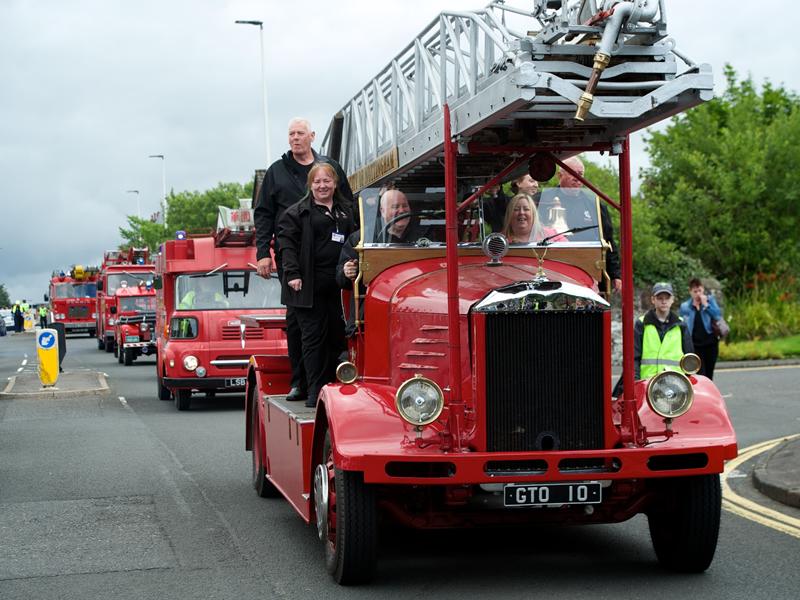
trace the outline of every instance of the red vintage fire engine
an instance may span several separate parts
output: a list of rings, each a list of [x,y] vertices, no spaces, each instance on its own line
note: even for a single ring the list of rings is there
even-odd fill
[[[66,334],[77,333],[88,333],[90,337],[94,337],[96,330],[95,318],[97,285],[96,281],[98,271],[96,267],[84,267],[80,265],[75,265],[68,272],[60,271],[53,271],[49,286],[49,293],[44,295],[45,302],[49,302],[49,315],[48,319],[50,323],[64,323]]]
[[[245,200],[240,210],[221,207],[217,232],[212,236],[188,237],[180,231],[177,239],[165,242],[156,262],[157,305],[156,310],[158,395],[163,400],[173,399],[178,410],[189,409],[193,391],[212,393],[219,392],[244,392],[250,351],[244,349],[244,339],[248,341],[248,348],[258,348],[260,353],[286,353],[285,324],[285,311],[280,302],[280,286],[277,278],[263,279],[256,274],[255,232],[249,200]],[[266,315],[271,325],[269,329],[244,326],[240,317],[248,314]]]
[[[252,479],[259,496],[282,494],[305,520],[317,526],[329,571],[339,584],[367,581],[375,572],[378,514],[415,528],[542,523],[616,523],[646,513],[657,559],[668,568],[696,573],[709,567],[716,549],[721,507],[720,475],[726,460],[737,456],[737,442],[722,396],[711,381],[697,374],[699,358],[686,354],[679,370],[663,370],[648,380],[633,381],[634,295],[632,261],[629,133],[714,97],[710,67],[681,58],[668,38],[661,2],[537,1],[532,12],[497,2],[478,12],[444,13],[334,117],[321,151],[339,160],[360,196],[359,272],[350,315],[356,332],[349,340],[350,360],[339,365],[336,382],[324,387],[313,411],[274,393],[288,371],[287,357],[252,354],[246,406],[246,448],[252,451]],[[485,227],[486,191],[526,171],[543,183],[552,179],[559,165],[584,187],[545,188],[537,202],[543,231],[519,244]],[[600,201],[620,210],[624,392],[612,396],[611,311],[603,290],[609,241],[601,236]],[[604,152],[618,158],[620,185],[618,202],[564,164],[564,159],[585,152]],[[421,233],[412,243],[386,243],[388,228],[377,208],[382,187],[391,185],[407,194],[412,211],[399,216]],[[268,319],[248,318],[245,323],[270,325]],[[581,202],[576,221],[569,211]]]
[[[142,355],[155,355],[156,348],[155,325],[155,315],[156,303],[155,290],[151,286],[152,282],[129,286],[123,282],[122,286],[115,291],[116,303],[109,309],[114,319],[114,338],[115,353],[119,362],[127,366],[131,365],[136,358]]]
[[[154,272],[154,265],[150,264],[149,251],[145,249],[130,248],[123,251],[106,251],[97,279],[97,293],[96,320],[98,349],[108,352],[116,352],[115,336],[114,331],[115,317],[111,310],[117,305],[116,291],[124,285],[131,287],[137,287],[141,284],[152,283]]]

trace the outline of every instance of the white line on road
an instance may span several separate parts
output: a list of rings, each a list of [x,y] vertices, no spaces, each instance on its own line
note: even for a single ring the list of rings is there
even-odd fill
[[[118,398],[121,403],[124,407],[128,408],[129,406],[126,400],[123,396],[119,396]]]
[[[27,363],[27,357],[26,359],[22,361],[21,365],[24,367]]]
[[[21,367],[17,369],[17,372],[19,372],[23,371],[23,367]]]
[[[723,508],[742,517],[782,532],[800,539],[800,520],[760,505],[735,493],[727,483],[727,478],[736,472],[738,466],[760,454],[773,448],[783,441],[797,438],[799,434],[791,435],[755,444],[743,450],[737,458],[727,463],[722,479],[723,501]]]

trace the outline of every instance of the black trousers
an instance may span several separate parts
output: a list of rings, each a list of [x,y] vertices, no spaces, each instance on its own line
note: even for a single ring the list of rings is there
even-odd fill
[[[322,386],[334,380],[338,358],[346,346],[340,292],[336,289],[315,293],[312,308],[295,308],[294,311],[301,330],[303,363],[308,381],[308,404],[315,404]]]
[[[698,374],[703,375],[713,380],[714,369],[719,353],[719,342],[715,341],[713,344],[694,347],[694,351],[701,358],[701,367]]]
[[[301,330],[294,307],[290,306],[286,308],[287,340],[288,353],[292,370],[291,387],[296,387],[303,391],[307,391],[307,379],[303,356],[302,334]]]

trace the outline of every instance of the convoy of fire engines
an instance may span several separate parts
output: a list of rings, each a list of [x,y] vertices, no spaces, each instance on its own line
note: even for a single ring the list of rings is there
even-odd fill
[[[257,277],[251,205],[221,210],[217,232],[202,236],[180,235],[164,243],[152,266],[146,253],[107,253],[100,272],[79,267],[54,275],[50,285],[51,320],[64,322],[69,332],[97,330],[98,344],[128,365],[143,354],[155,358],[158,397],[188,410],[193,393],[245,392],[245,446],[252,454],[252,482],[259,496],[283,496],[319,534],[329,572],[341,585],[369,581],[375,573],[380,519],[419,529],[551,523],[617,523],[645,513],[658,560],[669,569],[693,573],[708,569],[716,549],[721,507],[720,475],[725,461],[737,456],[737,442],[723,398],[710,380],[698,374],[699,358],[686,354],[678,370],[666,370],[646,381],[633,380],[633,298],[629,134],[713,97],[711,68],[685,59],[668,37],[664,0],[533,0],[533,11],[497,1],[476,12],[444,12],[336,114],[321,149],[344,167],[359,203],[359,270],[354,289],[342,297],[352,328],[347,359],[319,396],[316,409],[285,401],[290,375],[279,281]],[[488,190],[526,172],[544,183],[561,167],[574,176],[582,188],[545,188],[537,200],[542,225],[554,234],[516,245],[484,223],[483,197]],[[619,210],[622,270],[623,392],[612,397],[611,322],[606,263],[611,246],[602,233],[600,202]],[[387,243],[379,196],[389,188],[402,189],[411,203],[409,218],[426,234],[407,243]],[[582,153],[604,153],[618,160],[620,190],[601,190],[570,169],[563,159]],[[565,221],[563,207],[579,198],[587,203],[579,226]]]

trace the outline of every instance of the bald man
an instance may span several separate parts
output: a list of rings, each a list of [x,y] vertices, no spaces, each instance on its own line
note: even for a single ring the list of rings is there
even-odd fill
[[[558,171],[559,185],[564,191],[560,195],[563,208],[565,209],[565,218],[569,228],[583,227],[594,223],[596,195],[588,190],[580,180],[562,168]],[[619,253],[614,239],[613,225],[605,202],[600,201],[600,229],[604,240],[611,244],[611,249],[606,256],[606,268],[612,284],[612,290],[620,292],[622,285]],[[582,177],[585,171],[583,163],[579,157],[575,156],[563,161],[566,165]],[[583,235],[585,239],[594,239],[595,230],[575,234],[570,239],[579,241]]]
[[[412,217],[397,218],[401,215],[411,213],[410,205],[406,195],[401,190],[387,190],[380,199],[380,211],[385,230],[378,233],[378,242],[395,243],[415,243],[419,238],[428,236],[427,228],[421,226],[417,223],[412,222]],[[382,238],[385,232],[385,240]],[[387,229],[386,224],[389,224]]]

